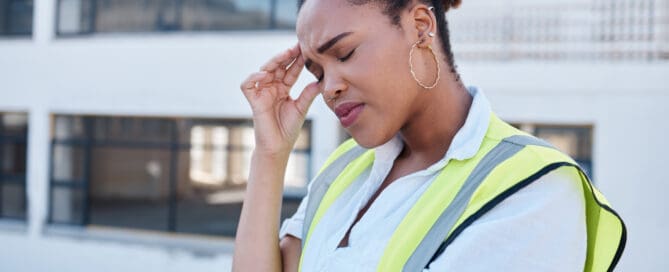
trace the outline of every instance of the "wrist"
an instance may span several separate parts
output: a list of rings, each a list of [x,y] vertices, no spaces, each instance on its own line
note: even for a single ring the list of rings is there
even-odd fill
[[[265,189],[273,188],[280,191],[283,187],[283,181],[288,161],[289,153],[286,154],[280,153],[267,152],[263,150],[256,150],[253,151],[251,161],[249,177],[249,185],[258,184],[273,185],[271,186],[262,186]]]
[[[282,163],[287,162],[290,155],[290,150],[285,151],[285,150],[268,149],[258,148],[257,147],[253,150],[252,157],[253,161],[260,161],[274,163]]]

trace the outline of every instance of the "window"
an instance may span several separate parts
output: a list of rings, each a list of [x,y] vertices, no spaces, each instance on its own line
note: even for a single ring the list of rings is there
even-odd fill
[[[0,217],[5,218],[24,220],[26,219],[26,162],[27,124],[27,114],[19,113],[0,113]]]
[[[33,0],[0,0],[0,36],[14,36],[31,35],[32,31],[33,11]]]
[[[50,222],[56,224],[94,225],[211,235],[234,236],[236,229],[249,170],[250,157],[254,146],[253,128],[250,120],[232,120],[120,117],[102,117],[59,115],[54,117],[52,130]],[[283,217],[287,217],[295,211],[306,191],[310,162],[310,126],[307,122],[291,155],[286,174],[286,194],[282,211]]]
[[[57,27],[59,34],[105,33],[122,32],[194,31],[245,30],[270,29],[293,29],[295,24],[297,9],[296,1],[284,0],[259,0],[255,1],[241,0],[140,0],[59,0]]]
[[[572,157],[583,169],[590,178],[593,178],[592,159],[593,133],[592,126],[582,125],[584,126],[574,125],[556,125],[534,124],[515,124],[513,125],[523,130],[547,141],[563,152]]]

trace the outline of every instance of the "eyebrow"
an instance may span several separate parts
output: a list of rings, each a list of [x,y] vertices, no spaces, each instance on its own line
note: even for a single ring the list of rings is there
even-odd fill
[[[321,54],[326,51],[333,46],[340,40],[345,37],[353,33],[354,32],[345,32],[338,35],[326,42],[317,49],[317,51],[320,55]]]
[[[321,54],[329,49],[335,45],[338,41],[351,34],[353,34],[353,32],[349,31],[348,32],[344,32],[334,37],[323,44],[319,47],[318,47],[317,51],[320,55]],[[313,60],[307,59],[305,61],[305,65],[308,69],[313,63]]]

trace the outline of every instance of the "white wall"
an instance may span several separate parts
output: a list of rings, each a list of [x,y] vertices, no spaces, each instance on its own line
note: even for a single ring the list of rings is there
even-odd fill
[[[270,57],[296,41],[292,32],[244,32],[118,35],[103,35],[53,39],[51,19],[36,19],[35,40],[0,40],[0,111],[24,111],[30,113],[28,164],[29,221],[27,226],[0,224],[0,243],[5,250],[0,255],[0,270],[5,271],[201,271],[225,271],[230,268],[230,240],[210,238],[209,250],[194,250],[189,246],[179,249],[179,243],[190,244],[198,238],[140,233],[91,235],[54,234],[51,226],[44,226],[47,208],[48,174],[49,115],[58,113],[211,117],[250,117],[250,111],[238,87],[243,78]],[[669,226],[669,215],[664,210],[668,203],[663,194],[669,190],[663,163],[669,148],[664,139],[669,132],[669,122],[665,120],[669,101],[669,62],[550,62],[517,61],[513,62],[457,62],[465,83],[481,87],[501,117],[510,121],[565,124],[593,124],[595,129],[593,166],[597,184],[626,221],[628,229],[628,244],[618,271],[663,271],[669,267],[664,248],[669,241],[662,233]],[[319,98],[308,115],[313,121],[313,172],[319,167],[336,143],[337,121]],[[36,0],[39,14],[49,14],[53,0]],[[302,86],[313,77],[305,72],[298,85]],[[148,236],[150,241],[131,242]]]

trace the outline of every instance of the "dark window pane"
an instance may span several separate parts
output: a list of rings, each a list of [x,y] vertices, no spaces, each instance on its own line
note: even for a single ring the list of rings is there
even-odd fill
[[[192,180],[180,180],[178,191],[177,222],[177,231],[181,232],[211,235],[234,236],[237,228],[245,190],[245,186],[230,187],[204,186]],[[281,214],[282,220],[293,215],[297,208],[301,199],[297,198],[285,199],[282,207]]]
[[[590,127],[562,126],[536,125],[535,136],[545,139],[567,154],[578,160],[578,159],[582,159],[586,160],[591,158],[592,154],[592,130]]]
[[[1,189],[2,194],[0,198],[2,207],[1,216],[6,217],[25,219],[26,215],[26,209],[25,184],[22,182],[9,182],[5,181],[4,183],[0,183]]]
[[[191,1],[184,1],[183,6],[183,15],[182,30],[220,30],[237,29],[241,30],[246,29],[265,29],[270,27],[270,0],[259,1],[237,0],[195,0]]]
[[[128,228],[133,228],[153,230],[164,231],[168,230],[167,224],[168,222],[168,209],[166,200],[145,199],[137,198],[124,198],[119,197],[115,198],[92,198],[90,203],[91,207],[90,224]]]
[[[80,189],[56,186],[51,189],[51,222],[69,224],[74,224],[78,225],[83,223],[83,193]]]
[[[104,1],[84,0],[60,0],[58,4],[58,17],[57,28],[59,34],[131,32],[177,31],[246,30],[279,28],[294,29],[297,10],[296,1],[284,0],[258,0],[254,1],[242,0],[145,0],[141,1],[129,0],[108,0]]]
[[[103,118],[93,118],[94,128],[94,138],[97,143],[102,144],[109,144],[116,145],[124,143],[149,143],[169,143],[171,140],[171,133],[173,125],[172,121],[164,119],[152,118],[138,118],[116,117],[105,117]]]
[[[244,190],[205,190],[192,191],[180,195],[178,204],[177,231],[180,232],[210,235],[235,236],[242,205]],[[300,198],[285,198],[281,210],[281,221],[293,215],[297,209],[301,200]]]
[[[0,149],[2,152],[0,160],[0,175],[25,175],[26,165],[26,143],[0,143]]]
[[[281,212],[281,222],[286,219],[292,216],[296,212],[299,205],[302,199],[303,198],[284,198],[283,200]]]
[[[33,10],[33,0],[0,0],[0,35],[30,35],[32,32]]]
[[[27,130],[27,123],[28,115],[21,113],[0,113],[0,217],[6,217],[20,219],[25,219],[26,215],[25,190],[26,154]]]
[[[182,232],[212,235],[234,236],[237,227],[242,204],[243,190],[233,191],[223,191],[217,192],[204,190],[200,190],[188,195],[180,195],[177,208],[177,231]]]
[[[90,224],[158,230],[167,230],[168,211],[170,152],[162,150],[152,149],[105,147],[93,148],[92,157],[90,187]]]
[[[53,148],[52,159],[53,174],[52,179],[59,182],[80,182],[85,179],[84,175],[85,159],[85,151],[84,147],[71,145],[54,144]]]

